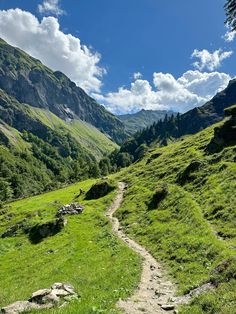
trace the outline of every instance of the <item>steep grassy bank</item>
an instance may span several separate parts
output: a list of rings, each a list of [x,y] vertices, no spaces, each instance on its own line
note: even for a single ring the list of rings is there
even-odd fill
[[[163,148],[156,149],[152,148],[149,154],[141,161],[124,170],[116,176],[116,180],[124,180],[129,184],[123,205],[117,214],[127,233],[151,251],[157,260],[162,260],[169,269],[170,274],[179,287],[179,294],[185,293],[203,283],[211,281],[216,284],[216,289],[194,301],[192,305],[183,308],[180,313],[236,313],[235,306],[236,262],[236,197],[235,193],[236,183],[236,148],[234,143],[227,145],[215,153],[209,153],[208,146],[214,135],[214,126],[195,135]]]
[[[0,238],[0,307],[20,299],[27,299],[33,291],[50,286],[53,282],[68,282],[74,285],[81,297],[80,301],[72,303],[66,308],[48,311],[44,313],[116,313],[115,304],[119,298],[124,298],[131,294],[139,279],[140,265],[139,257],[129,249],[111,233],[111,229],[104,212],[117,192],[113,191],[107,196],[96,200],[86,201],[83,195],[75,200],[86,207],[83,214],[76,216],[67,216],[68,222],[63,231],[52,237],[47,238],[39,244],[32,244],[20,228],[15,237]],[[89,180],[63,189],[12,203],[1,210],[0,219],[0,234],[4,233],[8,228],[17,224],[22,224],[26,227],[52,220],[61,204],[70,203],[78,195],[81,188],[86,192],[95,181]]]

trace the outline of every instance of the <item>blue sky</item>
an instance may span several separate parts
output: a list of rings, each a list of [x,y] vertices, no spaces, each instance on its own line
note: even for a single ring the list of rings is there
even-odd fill
[[[0,11],[19,8],[23,11],[31,12],[41,23],[43,17],[53,16],[58,19],[60,30],[65,34],[70,33],[90,49],[90,53],[95,56],[95,51],[100,54],[92,64],[100,68],[100,73],[93,72],[94,77],[99,78],[100,83],[91,80],[91,84],[83,86],[82,79],[77,82],[75,74],[70,75],[69,69],[67,74],[113,112],[132,112],[142,108],[151,109],[167,108],[176,110],[185,111],[196,105],[200,105],[215,93],[227,85],[229,78],[235,76],[235,41],[227,42],[222,37],[226,32],[224,21],[225,17],[223,7],[225,0],[174,0],[170,1],[162,0],[69,0],[53,1],[61,11],[39,10],[38,6],[54,0],[29,0],[0,0]],[[205,89],[203,94],[199,94],[195,85],[174,99],[162,94],[168,84],[167,94],[173,89],[179,89],[172,77],[179,80],[178,84],[190,76],[182,77],[187,71],[199,71],[190,75],[199,78],[201,82],[200,90],[208,88],[212,89],[208,95]],[[195,49],[211,53],[220,50],[218,54],[219,58],[225,52],[229,52],[220,61],[210,68],[207,64],[193,67],[192,63],[203,60],[199,58],[190,58]],[[32,47],[26,47],[26,42],[22,43],[14,37],[14,26],[16,32],[18,23],[16,15],[13,20],[12,33],[5,26],[0,28],[0,36],[30,53],[33,54]],[[45,63],[51,64],[44,56],[36,55]],[[136,80],[132,77],[135,72],[139,72],[143,75],[136,75]],[[194,98],[187,93],[194,90]],[[181,105],[181,99],[186,96],[185,103]],[[62,70],[67,71],[66,63]],[[24,32],[18,36],[24,38]],[[93,84],[100,87],[91,88]],[[58,67],[52,63],[51,67]],[[201,86],[205,80],[205,87]],[[154,73],[160,74],[154,77]],[[158,89],[159,94],[155,95]]]

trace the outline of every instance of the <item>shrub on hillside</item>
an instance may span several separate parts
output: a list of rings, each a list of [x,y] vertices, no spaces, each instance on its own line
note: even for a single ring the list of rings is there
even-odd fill
[[[162,184],[161,186],[156,189],[152,197],[151,201],[148,205],[149,210],[157,209],[161,201],[165,199],[168,194],[168,186],[166,184]]]

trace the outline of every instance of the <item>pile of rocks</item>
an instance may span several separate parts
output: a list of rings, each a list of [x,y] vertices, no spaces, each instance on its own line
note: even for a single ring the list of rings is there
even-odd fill
[[[82,213],[84,209],[84,207],[76,203],[73,203],[69,205],[63,205],[58,211],[57,216],[68,215],[77,215]]]
[[[39,290],[33,293],[31,297],[28,301],[18,301],[5,307],[1,309],[1,313],[10,314],[15,314],[28,312],[34,310],[48,309],[56,306],[58,307],[62,307],[66,305],[71,301],[79,298],[79,295],[75,291],[73,286],[69,284],[55,283],[49,289],[45,289]]]

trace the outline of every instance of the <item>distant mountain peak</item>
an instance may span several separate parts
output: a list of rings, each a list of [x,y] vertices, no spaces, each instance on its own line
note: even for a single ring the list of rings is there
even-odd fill
[[[132,113],[117,116],[119,117],[119,118],[125,125],[126,132],[131,135],[142,129],[143,129],[153,124],[153,123],[165,118],[166,115],[169,116],[173,114],[175,115],[177,114],[170,110],[157,110],[141,109],[141,110],[137,112],[132,114]]]

